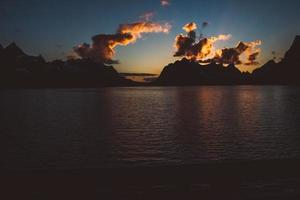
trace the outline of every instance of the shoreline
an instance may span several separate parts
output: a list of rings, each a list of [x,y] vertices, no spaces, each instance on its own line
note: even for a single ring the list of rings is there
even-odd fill
[[[268,188],[272,188],[272,199],[299,199],[300,195],[299,185],[300,181],[300,160],[272,160],[250,161],[227,161],[223,163],[218,162],[195,165],[187,165],[121,168],[57,170],[9,171],[0,171],[0,182],[4,185],[3,189],[14,199],[22,198],[29,199],[37,196],[59,199],[94,199],[96,198],[115,199],[197,199],[201,198],[208,199],[269,199]],[[269,187],[268,184],[278,185],[279,189]],[[286,187],[292,187],[291,192],[285,193]],[[263,187],[263,190],[256,188],[258,186]],[[259,186],[263,184],[268,186]]]
[[[158,85],[146,84],[144,85],[123,85],[109,86],[105,86],[85,87],[1,87],[0,85],[0,91],[9,90],[22,90],[31,89],[35,90],[50,89],[93,89],[112,88],[141,88],[146,87],[144,88],[163,87],[169,88],[172,87],[192,87],[211,86],[221,86],[219,87],[226,86],[284,86],[299,87],[300,85],[300,84],[215,84],[195,85]]]

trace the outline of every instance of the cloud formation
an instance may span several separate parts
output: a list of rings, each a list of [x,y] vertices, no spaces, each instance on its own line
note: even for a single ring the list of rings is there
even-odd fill
[[[161,0],[161,4],[163,7],[171,5],[170,4],[170,0]]]
[[[140,19],[144,21],[149,21],[154,17],[155,13],[156,12],[148,12],[144,13],[144,14],[140,16]]]
[[[118,64],[119,62],[113,59],[115,52],[115,46],[126,46],[130,44],[135,43],[137,39],[141,38],[143,33],[157,33],[161,32],[164,33],[168,33],[171,28],[170,24],[166,23],[163,24],[151,22],[135,22],[137,23],[125,24],[121,24],[115,34],[102,34],[96,35],[92,37],[92,45],[85,43],[79,45],[73,48],[74,51],[79,57],[92,59],[95,62],[109,64]]]
[[[197,29],[197,24],[193,22],[187,24],[183,27],[183,31],[184,30],[189,33],[189,32],[193,31]]]
[[[202,28],[206,28],[209,24],[208,22],[203,22],[202,24]]]
[[[204,59],[210,55],[213,51],[213,44],[218,41],[221,40],[226,40],[230,39],[231,35],[220,35],[215,37],[205,38],[201,38],[197,40],[195,31],[197,27],[196,23],[192,22],[187,24],[182,28],[188,33],[186,34],[182,34],[178,35],[175,39],[175,45],[176,51],[174,55],[174,57],[185,57],[191,60],[200,60]]]
[[[248,62],[245,63],[245,65],[258,65],[259,63],[257,60],[258,55],[259,57],[259,52],[255,52],[251,54],[248,56]]]
[[[199,40],[197,40],[196,31],[197,27],[196,23],[192,22],[187,24],[182,28],[188,33],[178,35],[175,39],[175,45],[176,51],[173,57],[185,57],[185,58],[203,63],[208,63],[213,62],[225,64],[234,64],[238,65],[242,64],[247,65],[257,65],[259,64],[257,60],[261,50],[257,47],[263,43],[259,40],[252,42],[239,42],[235,47],[231,48],[215,49],[214,44],[218,41],[225,41],[231,38],[230,34],[225,35],[223,34],[217,36],[209,37],[204,37],[201,35]],[[202,23],[202,28],[208,26],[207,22]]]
[[[230,48],[226,48],[219,50],[218,49],[215,56],[213,59],[214,62],[216,62],[224,64],[234,64],[238,65],[242,64],[247,65],[255,65],[259,64],[257,61],[258,55],[259,57],[260,49],[256,47],[260,45],[261,45],[261,40],[256,40],[258,41],[250,42],[240,42],[235,46],[237,47]],[[243,61],[241,58],[243,55],[247,57]]]

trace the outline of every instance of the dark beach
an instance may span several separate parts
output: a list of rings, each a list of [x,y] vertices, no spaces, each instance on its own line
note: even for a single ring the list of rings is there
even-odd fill
[[[153,167],[143,167],[99,169],[50,170],[29,170],[1,172],[1,196],[7,199],[129,199],[208,199],[253,199],[257,200],[270,199],[276,200],[293,199],[299,199],[300,195],[300,174],[299,170],[300,164],[299,160],[271,160],[269,161],[229,161],[220,163],[216,163],[197,165],[185,165]]]

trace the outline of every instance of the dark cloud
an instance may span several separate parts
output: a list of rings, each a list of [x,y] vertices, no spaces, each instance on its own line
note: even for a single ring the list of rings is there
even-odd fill
[[[219,50],[214,58],[214,61],[219,63],[226,64],[234,64],[238,65],[241,64],[250,65],[254,65],[258,64],[257,59],[261,50],[257,49],[256,50],[256,46],[261,45],[261,41],[255,41],[253,42],[248,42],[250,43],[243,42],[239,42],[237,46],[233,48],[226,48]],[[242,54],[246,54],[247,58],[246,57],[246,61],[243,62],[241,59],[241,55],[244,55]]]
[[[249,47],[249,46],[242,42],[239,42],[239,43],[236,47],[232,48],[225,48],[221,50],[221,54],[219,54],[217,53],[214,59],[215,61],[216,62],[224,64],[242,64],[241,60],[240,59],[240,55],[244,53]]]
[[[184,56],[188,54],[189,54],[189,52],[193,47],[196,40],[196,33],[193,31],[192,31],[187,35],[180,35],[176,37],[176,40],[175,45],[177,49],[177,50],[174,55],[176,57]]]
[[[116,64],[120,63],[116,60],[113,60],[114,54],[115,54],[114,47],[118,45],[126,45],[130,43],[130,41],[132,41],[134,36],[130,34],[122,34],[118,33],[120,34],[100,34],[93,37],[92,38],[93,44],[91,45],[85,43],[78,46],[74,48],[74,50],[79,56],[83,58],[87,58],[91,59],[96,62],[110,64]]]
[[[259,52],[255,52],[255,53],[250,54],[248,58],[248,62],[244,64],[247,65],[258,65],[259,63],[257,60],[258,55],[259,57]]]
[[[206,28],[209,24],[208,22],[203,22],[202,24],[202,28]]]

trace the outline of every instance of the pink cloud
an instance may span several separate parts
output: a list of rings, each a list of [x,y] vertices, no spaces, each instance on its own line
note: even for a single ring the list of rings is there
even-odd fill
[[[170,5],[170,1],[168,0],[161,0],[161,4],[163,7],[166,6]]]

